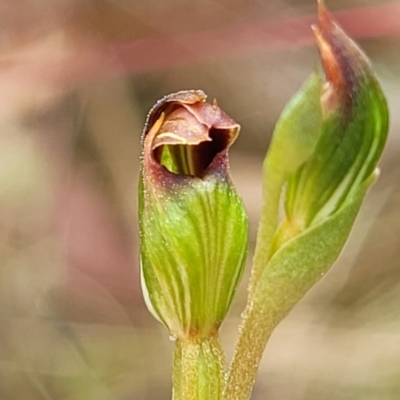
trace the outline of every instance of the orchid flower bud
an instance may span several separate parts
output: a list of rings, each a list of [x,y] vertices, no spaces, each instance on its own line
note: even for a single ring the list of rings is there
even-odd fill
[[[349,38],[332,18],[321,0],[319,4],[319,23],[314,29],[327,80],[321,94],[321,102],[322,122],[319,136],[312,155],[289,181],[286,193],[286,211],[288,220],[300,231],[323,220],[337,211],[347,200],[352,198],[361,184],[373,174],[385,144],[388,130],[388,113],[386,101],[368,60],[355,43]]]
[[[228,149],[235,140],[239,132],[239,126],[215,104],[208,104],[204,93],[200,91],[183,91],[163,98],[151,110],[146,123],[142,139],[140,204],[141,262],[142,287],[147,305],[156,318],[166,326],[172,336],[179,338],[195,337],[209,337],[216,333],[228,310],[242,275],[246,253],[248,229],[247,216],[241,199],[233,187],[228,170]]]
[[[377,165],[386,141],[388,130],[388,110],[385,97],[366,57],[354,42],[346,35],[329,14],[322,0],[319,0],[319,24],[314,29],[326,77],[326,82],[315,72],[287,106],[276,126],[271,146],[264,164],[264,201],[251,284],[252,304],[268,311],[273,324],[279,322],[296,303],[331,267],[343,248],[368,190],[378,175]],[[284,204],[283,215],[279,216],[279,204]]]

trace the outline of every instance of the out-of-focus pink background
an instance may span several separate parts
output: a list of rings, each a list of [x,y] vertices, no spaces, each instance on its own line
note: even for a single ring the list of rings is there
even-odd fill
[[[200,1],[88,0],[4,0],[0,6],[0,400],[85,400],[170,399],[172,342],[147,311],[141,297],[138,266],[137,189],[140,135],[148,109],[164,94],[184,89],[202,89],[242,126],[241,136],[231,151],[231,173],[250,215],[252,253],[261,198],[261,167],[273,127],[284,105],[319,62],[310,26],[316,19],[316,2],[309,0],[204,0]],[[344,253],[331,271],[297,306],[275,332],[264,355],[253,398],[273,400],[352,399],[396,400],[400,398],[400,171],[399,160],[400,54],[400,1],[367,0],[327,1],[342,26],[356,39],[370,57],[386,93],[392,110],[391,133],[381,164],[382,176],[369,194]],[[247,274],[222,331],[223,343],[230,358],[246,293]]]

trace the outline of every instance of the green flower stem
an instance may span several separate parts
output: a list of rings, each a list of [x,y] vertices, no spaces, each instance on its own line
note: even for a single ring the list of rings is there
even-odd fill
[[[222,393],[224,385],[225,361],[219,338],[216,336],[206,339],[197,338],[177,339],[174,355],[173,376],[173,400],[218,400],[222,399]]]
[[[278,322],[276,319],[276,310],[270,309],[265,312],[258,307],[252,307],[249,303],[244,313],[240,334],[236,347],[234,358],[231,364],[226,387],[224,393],[224,400],[245,400],[250,399],[251,392],[262,355],[268,340],[273,330]]]
[[[249,399],[260,361],[268,340],[278,322],[276,316],[276,310],[272,309],[264,310],[260,307],[254,307],[253,297],[255,293],[257,284],[270,257],[274,239],[274,235],[278,226],[278,214],[281,191],[286,179],[286,174],[282,171],[273,170],[270,166],[271,158],[266,158],[263,169],[263,201],[260,221],[252,270],[248,290],[248,302],[244,313],[234,357],[229,370],[227,385],[224,392],[224,400],[242,400]]]

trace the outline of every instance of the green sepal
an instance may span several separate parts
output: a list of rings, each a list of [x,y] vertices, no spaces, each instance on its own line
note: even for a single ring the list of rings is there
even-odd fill
[[[206,337],[217,331],[228,310],[241,277],[246,256],[248,223],[244,205],[229,181],[218,176],[210,175],[202,179],[192,178],[189,184],[170,194],[164,194],[161,201],[155,198],[142,213],[141,220],[143,235],[141,245],[141,252],[143,281],[149,301],[157,318],[167,327],[171,334],[177,337],[186,337],[191,335]]]
[[[309,289],[323,277],[340,254],[350,232],[368,189],[377,176],[375,172],[370,178],[362,183],[352,197],[345,202],[339,210],[319,223],[312,226],[288,241],[279,248],[268,262],[259,280],[253,296],[254,307],[259,307],[267,313],[272,313],[272,318],[277,325],[300,299],[307,293]]]
[[[310,156],[314,150],[320,134],[323,119],[320,97],[322,90],[323,82],[319,73],[315,71],[292,98],[286,106],[279,119],[274,130],[271,144],[264,162],[263,171],[263,197],[261,217],[257,239],[257,244],[251,281],[251,286],[254,285],[271,254],[273,244],[272,239],[278,225],[278,212],[284,186],[290,176],[294,174],[297,170]]]
[[[313,152],[320,135],[322,123],[322,111],[320,99],[323,85],[323,81],[319,73],[315,71],[292,98],[285,107],[277,123],[273,133],[271,145],[264,163],[264,170],[270,179],[277,176],[286,178],[297,170]]]

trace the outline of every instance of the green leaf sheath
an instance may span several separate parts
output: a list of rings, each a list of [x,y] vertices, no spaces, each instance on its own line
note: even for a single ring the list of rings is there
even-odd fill
[[[245,310],[239,338],[232,363],[230,367],[224,398],[228,400],[240,400],[249,399],[263,351],[270,336],[275,328],[294,306],[314,284],[320,280],[339,255],[348,237],[368,188],[371,183],[372,177],[368,182],[364,182],[359,188],[352,200],[345,204],[338,212],[287,242],[273,255],[259,280],[252,297],[252,301]]]

